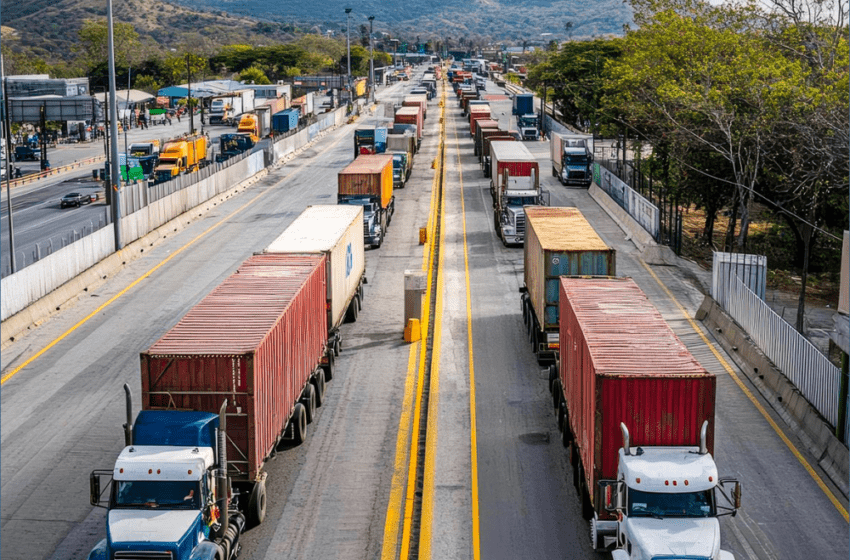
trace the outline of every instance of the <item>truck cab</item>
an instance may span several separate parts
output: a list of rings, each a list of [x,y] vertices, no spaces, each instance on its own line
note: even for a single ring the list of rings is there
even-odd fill
[[[251,140],[256,144],[260,138],[260,128],[258,116],[254,114],[249,113],[242,116],[238,125],[237,133],[249,135]]]
[[[519,115],[517,118],[517,124],[523,140],[539,140],[539,120],[537,114],[531,113],[532,114]]]
[[[524,206],[548,205],[548,192],[544,193],[540,187],[537,175],[533,170],[529,176],[510,176],[506,168],[502,175],[502,180],[498,186],[498,199],[494,201],[494,222],[497,232],[506,246],[513,245],[522,245],[525,239],[526,227],[526,222]]]
[[[593,156],[586,144],[581,140],[568,140],[564,145],[562,165],[561,173],[559,179],[564,185],[575,184],[585,186],[589,186],[592,181],[592,168]]]
[[[249,151],[256,145],[250,134],[236,133],[238,134],[222,134],[220,137],[220,152],[216,156],[216,162],[222,162],[242,153]]]
[[[603,501],[602,510],[618,513],[616,520],[600,520],[596,515],[591,521],[592,544],[599,550],[614,548],[613,560],[675,559],[734,560],[734,555],[721,549],[719,515],[735,515],[740,505],[740,483],[731,479],[719,479],[717,467],[704,442],[707,426],[705,422],[701,435],[702,444],[698,447],[654,447],[648,446],[628,447],[628,429],[621,423],[625,444],[619,451],[617,481],[600,481],[599,499]]]
[[[404,188],[407,180],[410,174],[410,169],[409,154],[406,152],[392,152],[393,158],[393,184],[395,188]]]
[[[91,505],[108,508],[106,537],[97,544],[88,556],[89,560],[111,560],[115,558],[171,558],[175,560],[206,560],[235,558],[239,548],[238,538],[245,525],[244,515],[237,511],[228,512],[225,501],[216,497],[228,493],[225,480],[226,461],[219,452],[220,416],[212,413],[168,410],[140,411],[134,424],[125,425],[125,438],[127,445],[121,452],[112,470],[94,470],[90,478]],[[221,516],[223,510],[229,519]]]
[[[371,197],[360,197],[348,196],[339,198],[337,203],[363,206],[363,222],[364,244],[370,246],[378,248],[381,246],[387,229],[388,220],[384,218],[388,214],[382,211],[379,201]]]

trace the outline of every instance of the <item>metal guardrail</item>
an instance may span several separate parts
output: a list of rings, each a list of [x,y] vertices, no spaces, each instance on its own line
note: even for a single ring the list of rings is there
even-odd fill
[[[732,267],[730,274],[713,274],[712,294],[716,294],[715,299],[748,334],[753,341],[776,366],[800,391],[807,400],[834,427],[838,422],[840,370],[834,365],[804,336],[775,312],[753,291],[744,283]]]
[[[12,188],[28,184],[42,179],[51,176],[87,165],[100,162],[105,161],[105,156],[96,156],[61,166],[56,167],[49,170],[27,175],[20,178],[10,180],[10,187]]]

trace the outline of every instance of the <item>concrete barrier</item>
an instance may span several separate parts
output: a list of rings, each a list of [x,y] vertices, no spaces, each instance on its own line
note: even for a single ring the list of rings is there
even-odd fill
[[[748,334],[707,294],[695,317],[704,323],[727,353],[772,407],[816,458],[819,465],[846,498],[850,489],[850,455],[846,446],[835,436],[831,427],[799,391],[750,339]]]
[[[5,277],[0,281],[2,322],[0,329],[3,344],[51,313],[79,294],[94,281],[110,274],[102,274],[104,265],[108,270],[115,262],[124,263],[130,248],[138,241],[142,242],[141,248],[149,247],[151,242],[148,237],[162,227],[174,229],[172,223],[186,213],[195,209],[215,198],[222,200],[222,193],[229,193],[257,180],[267,173],[264,152],[257,152],[214,174],[152,203],[122,218],[121,229],[122,242],[128,245],[120,251],[114,254],[114,232],[110,225],[11,275]],[[345,121],[345,109],[341,108],[316,122],[327,128],[335,127]],[[292,153],[308,144],[311,134],[305,129],[281,142],[291,141]]]
[[[589,189],[589,194],[609,215],[627,235],[627,239],[631,240],[641,253],[641,257],[647,264],[668,265],[674,265],[678,264],[678,258],[670,247],[658,244],[646,230],[634,218],[594,182]]]

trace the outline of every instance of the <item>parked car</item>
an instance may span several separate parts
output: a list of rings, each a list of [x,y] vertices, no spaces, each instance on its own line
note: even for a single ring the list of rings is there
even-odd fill
[[[89,204],[91,201],[91,195],[87,194],[77,193],[76,192],[67,194],[61,199],[60,206],[61,208],[70,207],[78,207],[84,204]]]
[[[37,161],[41,158],[38,150],[33,148],[29,146],[15,146],[15,160],[18,161],[26,160]]]

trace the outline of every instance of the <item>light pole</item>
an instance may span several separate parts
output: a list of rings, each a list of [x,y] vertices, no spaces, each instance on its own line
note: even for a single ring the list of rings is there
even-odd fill
[[[187,71],[187,109],[189,113],[190,121],[190,135],[194,135],[194,124],[193,111],[191,105],[191,78],[190,59],[190,55],[187,51],[186,57]]]
[[[110,131],[113,140],[111,144],[111,180],[108,188],[112,189],[110,198],[111,204],[111,213],[114,229],[114,243],[116,252],[122,248],[120,216],[120,198],[121,180],[118,153],[117,110],[113,25],[112,6],[112,0],[107,0],[108,40],[109,103],[110,123]]]
[[[348,101],[350,105],[352,99],[351,92],[351,75],[350,52],[351,54],[350,45],[350,14],[353,8],[345,8],[345,12],[347,17],[347,25],[346,29],[347,45],[347,81]]]
[[[12,210],[10,183],[12,171],[11,129],[8,100],[8,92],[4,75],[4,62],[2,54],[0,52],[0,82],[2,82],[3,94],[3,120],[4,136],[6,143],[6,175],[7,205],[9,230],[10,250],[10,273],[14,274],[16,270]]]
[[[371,92],[371,101],[374,102],[375,98],[374,66],[373,43],[373,22],[375,18],[374,16],[369,16],[368,18],[370,25],[369,39],[370,57],[370,72],[369,77]]]

